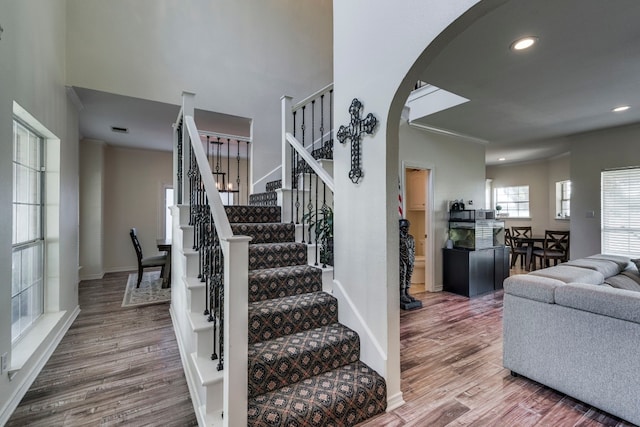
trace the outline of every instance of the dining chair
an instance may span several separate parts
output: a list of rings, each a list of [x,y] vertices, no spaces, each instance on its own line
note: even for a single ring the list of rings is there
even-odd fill
[[[139,288],[142,278],[144,269],[154,267],[162,267],[160,276],[164,278],[164,269],[167,262],[167,255],[161,255],[149,257],[144,258],[141,246],[138,239],[137,234],[136,228],[131,228],[130,232],[130,236],[136,253],[138,266],[138,274],[137,283],[136,287]]]
[[[544,243],[542,249],[534,249],[532,264],[535,270],[537,260],[540,259],[540,267],[547,267],[550,265],[549,261],[554,259],[554,265],[556,265],[560,262],[565,262],[569,260],[570,232],[567,230],[558,231],[550,230],[546,230]]]
[[[532,227],[530,226],[512,226],[511,229],[512,234],[513,238],[524,237],[532,237]]]
[[[521,268],[524,268],[524,264],[527,251],[527,248],[520,244],[514,241],[510,229],[505,228],[505,245],[510,247],[511,253],[511,261],[510,268],[513,268],[518,258],[520,258],[520,264]]]

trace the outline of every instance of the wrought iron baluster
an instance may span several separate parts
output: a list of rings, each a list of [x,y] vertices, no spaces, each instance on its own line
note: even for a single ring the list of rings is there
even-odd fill
[[[307,168],[306,163],[302,158],[302,166],[301,170],[302,178],[302,214],[303,212],[302,221],[302,243],[306,243],[305,236],[306,227],[305,224],[306,219],[304,213],[306,205],[305,203],[306,189],[306,172]],[[302,122],[301,127],[302,141],[302,145],[305,149],[305,141],[306,129],[305,122],[306,118],[305,115],[306,105],[302,107]]]
[[[238,196],[238,201],[234,200],[234,204],[239,204],[240,192],[240,145],[241,141],[237,141],[237,154],[236,158],[237,162],[237,175],[236,182],[237,186],[236,189]]]
[[[177,187],[177,204],[183,204],[183,193],[182,195],[183,187],[183,152],[182,117],[181,117],[178,123],[176,131],[177,131]]]
[[[246,202],[248,203],[250,195],[249,194],[250,189],[249,166],[249,141],[246,141],[246,172],[247,176],[246,183],[245,188],[246,186]]]
[[[309,196],[310,200],[309,201],[308,210],[310,221],[309,233],[310,233],[309,237],[310,243],[312,238],[311,233],[311,224],[313,223],[311,219],[315,217],[315,265],[318,265],[318,193],[318,176],[314,171],[312,176],[310,176],[310,184],[309,186],[311,191],[313,179],[315,176],[315,204],[313,206],[311,199],[311,193]],[[312,100],[312,112],[311,116],[312,122],[311,130],[312,148],[312,153],[315,152],[315,104],[316,100]],[[315,205],[315,214],[314,215],[313,209]],[[310,174],[312,170],[310,167]]]
[[[219,240],[217,247],[218,258],[218,272],[217,276],[218,292],[219,297],[218,300],[219,332],[219,362],[217,368],[218,372],[224,368],[224,349],[223,345],[224,341],[224,286],[223,280],[224,276],[223,268],[224,264],[223,254],[221,248]]]

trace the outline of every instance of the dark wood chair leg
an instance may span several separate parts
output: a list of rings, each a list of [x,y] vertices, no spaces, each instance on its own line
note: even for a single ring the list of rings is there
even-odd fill
[[[143,274],[143,270],[140,266],[138,269],[138,275],[136,288],[139,288],[142,278]]]

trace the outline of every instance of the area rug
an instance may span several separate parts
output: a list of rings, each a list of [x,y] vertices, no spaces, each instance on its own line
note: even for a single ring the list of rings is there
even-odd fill
[[[160,276],[160,271],[143,272],[143,277],[139,288],[136,288],[137,278],[137,273],[130,274],[128,279],[122,304],[122,307],[131,307],[155,304],[170,302],[171,298],[170,288],[162,288],[162,279]]]

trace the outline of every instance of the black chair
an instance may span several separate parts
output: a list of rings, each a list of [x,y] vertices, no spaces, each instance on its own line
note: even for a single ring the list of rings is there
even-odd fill
[[[568,261],[569,257],[570,235],[570,231],[558,231],[546,230],[545,233],[544,247],[541,249],[534,249],[533,254],[533,259],[532,264],[535,269],[537,259],[540,259],[540,264],[542,268],[550,266],[549,260],[554,260],[554,265],[556,265],[560,262],[564,262]]]
[[[167,255],[162,255],[144,258],[143,254],[142,249],[137,236],[136,228],[132,228],[130,231],[130,235],[137,257],[138,265],[138,269],[137,288],[139,288],[142,278],[144,269],[154,267],[162,267],[161,273],[161,277],[165,276],[164,275],[164,269],[167,262]]]
[[[511,232],[508,228],[505,228],[505,245],[511,247],[511,263],[510,267],[513,268],[518,258],[520,258],[520,265],[523,269],[527,251],[527,248],[520,244],[516,243],[513,239]]]

